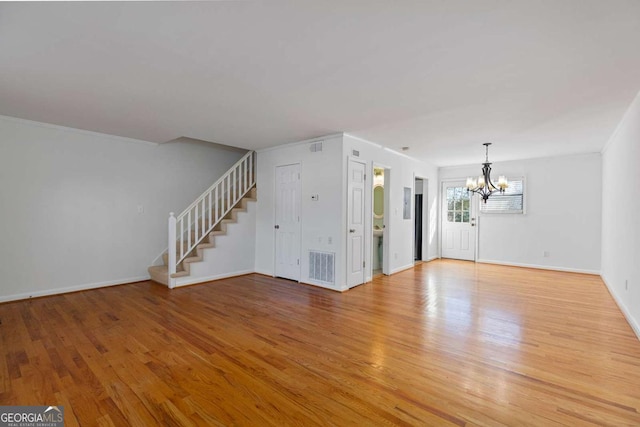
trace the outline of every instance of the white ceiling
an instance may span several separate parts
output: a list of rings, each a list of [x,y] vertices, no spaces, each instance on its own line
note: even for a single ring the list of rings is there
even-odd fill
[[[256,149],[338,132],[347,132],[394,149],[409,145],[407,154],[441,166],[481,162],[485,153],[481,143],[492,140],[491,161],[600,151],[640,88],[640,0],[420,1],[320,1],[194,2],[121,2],[0,3],[0,114],[156,142],[168,141],[182,136]]]

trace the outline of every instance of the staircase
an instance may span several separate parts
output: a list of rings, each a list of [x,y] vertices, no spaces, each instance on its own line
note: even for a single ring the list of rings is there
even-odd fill
[[[233,166],[229,170],[177,217],[170,213],[168,231],[168,250],[163,253],[162,258],[164,265],[150,266],[148,270],[151,280],[165,285],[172,289],[175,285],[175,278],[190,276],[190,264],[203,261],[203,250],[215,247],[215,237],[226,234],[228,224],[237,222],[238,213],[246,211],[248,201],[256,201],[255,168],[255,152],[249,152]]]

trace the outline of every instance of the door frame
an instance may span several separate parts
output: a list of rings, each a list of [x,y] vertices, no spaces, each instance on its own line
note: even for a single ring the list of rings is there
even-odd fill
[[[367,233],[369,240],[369,255],[370,265],[367,271],[369,277],[373,278],[373,262],[372,264],[373,251],[373,176],[375,168],[384,169],[384,179],[383,183],[384,191],[384,223],[383,232],[383,261],[381,266],[383,275],[391,275],[390,262],[390,244],[391,224],[390,205],[391,173],[392,169],[390,166],[377,162],[371,162],[370,172],[371,182],[367,190],[370,194],[369,214],[367,218],[369,222],[369,233]]]
[[[277,176],[277,171],[279,167],[282,167],[298,165],[300,177],[299,181],[300,185],[299,212],[301,213],[302,201],[302,162],[290,162],[292,163],[277,164],[274,168],[274,175],[273,179],[274,184],[273,197],[273,224],[275,224],[277,220],[277,193],[278,189]],[[273,267],[272,269],[273,273],[273,277],[279,277],[276,275],[277,257],[277,232],[275,228],[273,230],[273,255],[272,259]],[[302,253],[302,238],[303,218],[300,214],[299,246],[298,244],[299,250],[298,256],[301,261],[302,259],[301,255]],[[297,282],[300,283],[300,279],[302,278],[302,262],[300,262]],[[285,280],[291,280],[290,278]]]
[[[429,246],[428,242],[429,226],[429,211],[428,207],[429,203],[428,196],[428,190],[429,179],[418,175],[414,174],[413,178],[414,186],[413,192],[415,200],[416,190],[415,183],[417,179],[422,180],[422,192],[423,196],[422,209],[423,215],[422,221],[423,225],[422,232],[422,261],[425,262],[425,254],[428,259],[428,250]],[[415,217],[412,225],[413,245],[412,256],[415,264]],[[425,241],[427,251],[425,252]]]
[[[442,231],[444,227],[445,218],[443,214],[445,192],[444,189],[445,184],[453,182],[466,182],[466,177],[464,178],[449,178],[441,180],[440,179],[438,203],[439,209],[438,215],[440,216],[440,225],[438,233],[439,237],[439,258],[442,258],[442,252],[443,242],[442,244],[443,235]],[[475,233],[474,256],[473,262],[478,262],[479,256],[479,233],[480,223],[478,214],[479,210],[476,194],[472,194],[470,198],[470,204],[471,208],[470,213],[471,217],[475,219],[475,228],[474,233]]]

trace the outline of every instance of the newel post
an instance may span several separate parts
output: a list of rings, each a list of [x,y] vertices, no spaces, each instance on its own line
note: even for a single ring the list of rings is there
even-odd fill
[[[175,285],[175,280],[172,276],[172,274],[176,273],[176,219],[172,211],[170,214],[168,225],[168,287],[172,289]]]

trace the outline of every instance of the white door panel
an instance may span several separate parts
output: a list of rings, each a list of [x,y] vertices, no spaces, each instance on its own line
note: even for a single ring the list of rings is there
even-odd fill
[[[468,230],[464,230],[460,232],[461,241],[460,246],[461,250],[465,251],[469,251],[471,247],[471,241],[470,243],[471,238],[470,234],[471,234]]]
[[[444,235],[445,233],[445,237],[443,245],[443,249],[445,249],[449,250],[454,249],[454,236],[455,234],[453,230],[445,230]]]
[[[275,258],[276,262],[275,271],[275,276],[296,280],[300,279],[300,194],[300,164],[281,166],[276,168],[276,206],[275,223],[276,239]]]

